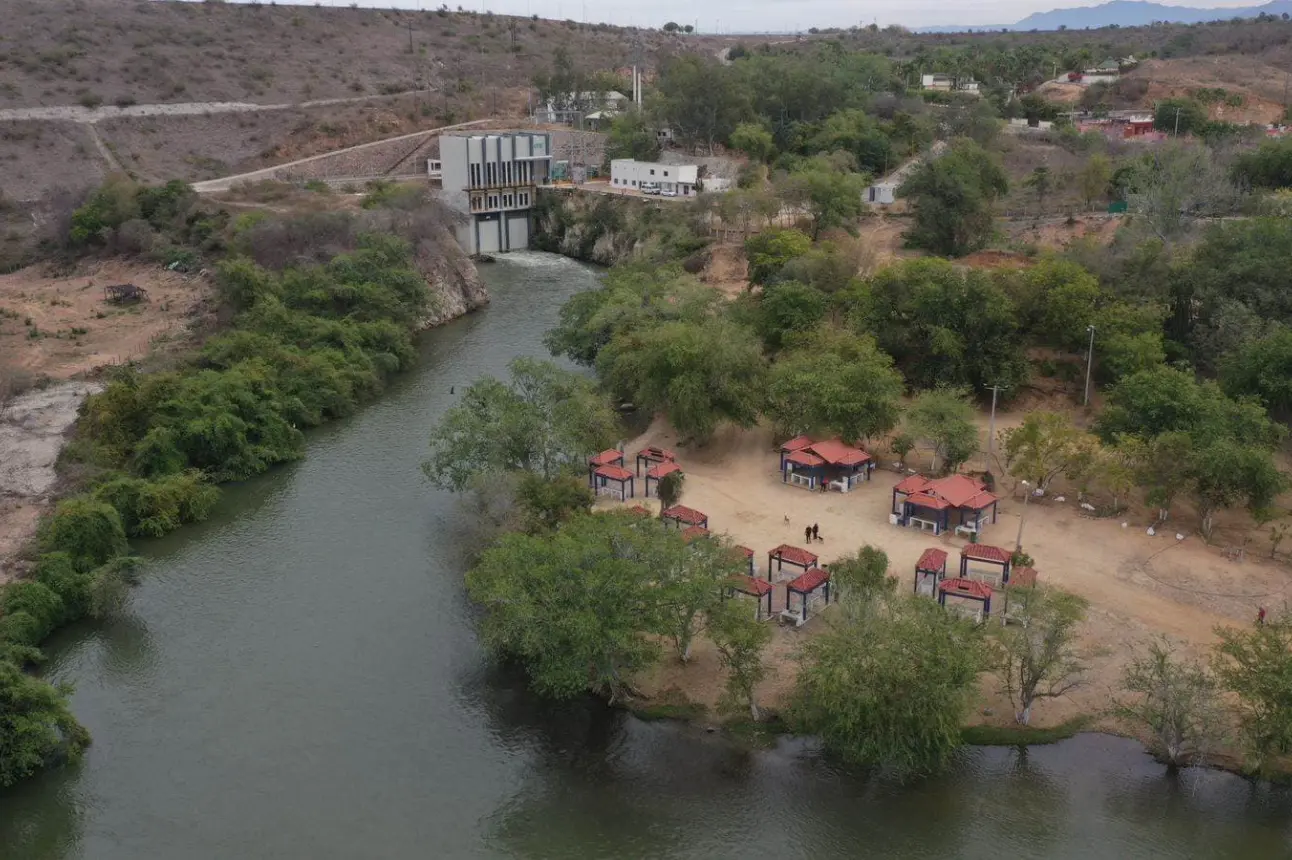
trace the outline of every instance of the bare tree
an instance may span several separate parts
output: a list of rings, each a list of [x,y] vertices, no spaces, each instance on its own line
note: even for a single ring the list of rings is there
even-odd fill
[[[1113,714],[1130,726],[1147,730],[1150,735],[1150,749],[1172,768],[1205,762],[1207,755],[1221,740],[1225,718],[1225,713],[1215,681],[1202,665],[1194,661],[1177,657],[1168,641],[1159,638],[1151,644],[1147,655],[1138,656],[1129,663],[1124,672],[1122,686],[1132,697],[1115,699]]]
[[[1011,623],[1002,629],[996,637],[995,670],[1002,680],[1015,710],[1016,721],[1023,725],[1029,724],[1033,705],[1039,699],[1060,697],[1083,684],[1084,657],[1076,645],[1076,629],[1084,617],[1086,601],[1078,596],[1052,588],[1035,587],[1014,590],[1010,600],[1018,602],[1017,611],[1011,606]]]
[[[1207,147],[1200,145],[1172,144],[1158,149],[1150,158],[1146,157],[1132,172],[1127,196],[1128,210],[1139,218],[1162,242],[1169,243],[1183,236],[1196,220],[1229,214],[1236,209],[1241,197],[1239,189],[1231,182],[1225,166],[1218,161]]]

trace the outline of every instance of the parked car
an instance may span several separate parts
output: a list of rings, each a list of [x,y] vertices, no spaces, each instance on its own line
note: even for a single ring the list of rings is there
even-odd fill
[[[660,186],[656,183],[644,182],[640,185],[640,189],[643,194],[647,194],[656,195],[660,194]]]
[[[664,189],[659,192],[661,196],[668,197],[677,197],[679,192],[675,189]]]

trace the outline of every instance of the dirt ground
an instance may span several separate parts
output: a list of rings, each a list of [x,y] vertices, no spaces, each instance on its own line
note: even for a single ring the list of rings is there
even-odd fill
[[[40,378],[67,379],[103,367],[135,360],[165,344],[183,340],[188,334],[187,322],[202,309],[211,291],[208,277],[168,271],[159,267],[112,260],[93,264],[71,275],[50,276],[39,266],[0,276],[0,368],[5,376],[30,382]],[[148,299],[135,305],[115,306],[104,301],[103,286],[132,283],[148,290]]]
[[[1292,581],[1287,566],[1247,554],[1245,561],[1230,560],[1220,547],[1206,545],[1194,534],[1192,512],[1176,511],[1171,522],[1153,537],[1145,533],[1153,515],[1141,510],[1116,519],[1094,519],[1077,506],[1074,492],[1058,503],[1061,487],[1046,500],[1029,503],[1023,545],[1034,558],[1042,583],[1059,586],[1091,601],[1080,639],[1091,655],[1085,684],[1065,698],[1040,702],[1034,710],[1033,725],[1054,726],[1080,714],[1098,714],[1106,708],[1130,653],[1162,634],[1201,656],[1212,640],[1214,626],[1251,624],[1259,606],[1283,607]],[[629,450],[649,444],[675,448],[687,475],[683,503],[709,514],[710,528],[755,551],[761,575],[766,576],[767,551],[783,542],[802,547],[804,525],[819,524],[822,541],[810,548],[826,563],[869,543],[887,552],[900,589],[912,589],[914,563],[926,547],[947,549],[953,566],[964,540],[950,536],[936,537],[888,524],[893,485],[901,478],[888,454],[871,480],[850,493],[813,493],[782,483],[770,430],[728,431],[702,449],[679,447],[671,430],[659,420]],[[667,659],[640,682],[647,695],[680,692],[690,700],[713,706],[721,692],[723,673],[708,642],[699,642],[687,667]],[[773,670],[758,692],[763,704],[777,707],[795,682],[792,655],[803,641],[827,625],[831,609],[799,630],[777,626],[769,655]],[[1012,549],[1023,501],[999,487],[1003,496],[997,522],[985,529],[986,542]],[[975,720],[1007,724],[1011,718],[1010,706],[991,677],[984,676]],[[1021,421],[1022,413],[998,415],[998,429]],[[784,588],[774,592],[774,611],[784,608]]]

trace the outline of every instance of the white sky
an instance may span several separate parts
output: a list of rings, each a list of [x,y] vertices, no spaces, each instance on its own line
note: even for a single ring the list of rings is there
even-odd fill
[[[897,4],[888,0],[701,0],[505,0],[360,0],[360,6],[417,8],[432,9],[447,1],[449,6],[514,15],[537,14],[545,18],[584,20],[626,26],[658,27],[668,21],[696,25],[703,32],[799,31],[814,27],[844,27],[877,23],[881,26],[898,24],[912,28],[952,24],[995,25],[1012,23],[1035,11],[1096,5],[1104,0],[906,0]],[[1214,7],[1255,6],[1264,0],[1200,0],[1196,2],[1158,1],[1165,5]],[[352,0],[318,0],[324,6],[348,6]]]

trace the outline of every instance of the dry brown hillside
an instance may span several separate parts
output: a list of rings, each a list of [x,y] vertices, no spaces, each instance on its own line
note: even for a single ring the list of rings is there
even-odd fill
[[[223,101],[285,103],[446,86],[479,89],[527,84],[537,70],[548,67],[555,47],[564,46],[589,69],[611,69],[628,64],[639,40],[644,61],[654,63],[661,52],[710,48],[705,37],[668,36],[662,32],[480,14],[208,2],[148,2],[144,0],[0,0],[0,108],[49,105]]]

